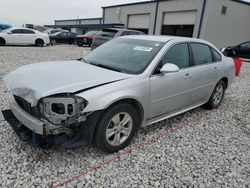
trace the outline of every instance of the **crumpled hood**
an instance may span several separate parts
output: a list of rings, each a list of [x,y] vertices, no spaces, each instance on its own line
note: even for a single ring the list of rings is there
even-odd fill
[[[14,94],[21,97],[30,102],[32,106],[35,106],[40,98],[56,94],[63,93],[72,93],[100,85],[125,79],[134,76],[127,74],[121,73],[109,70],[95,66],[79,61],[62,61],[48,62],[29,65],[24,66],[10,73],[3,79],[7,88]]]

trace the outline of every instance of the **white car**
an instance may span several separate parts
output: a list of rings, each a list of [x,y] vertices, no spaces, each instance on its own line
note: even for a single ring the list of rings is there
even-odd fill
[[[0,46],[9,45],[35,45],[39,47],[41,47],[50,44],[50,40],[48,34],[39,32],[39,31],[31,29],[25,28],[9,28],[11,29],[4,30],[4,31],[0,33]]]

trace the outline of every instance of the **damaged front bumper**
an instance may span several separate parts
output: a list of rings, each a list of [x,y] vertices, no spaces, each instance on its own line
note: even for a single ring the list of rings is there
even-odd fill
[[[42,121],[35,117],[34,117],[25,111],[18,105],[13,97],[9,98],[10,109],[2,111],[2,113],[5,119],[11,126],[15,132],[20,138],[23,141],[27,142],[31,142],[33,146],[44,145],[61,145],[68,148],[77,147],[86,144],[82,137],[82,133],[80,130],[76,133],[69,129],[65,127],[53,125],[47,122]]]

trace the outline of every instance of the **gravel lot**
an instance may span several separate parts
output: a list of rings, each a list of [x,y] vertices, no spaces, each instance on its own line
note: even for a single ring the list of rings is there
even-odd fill
[[[65,150],[60,148],[42,149],[34,149],[30,145],[23,143],[15,136],[13,131],[0,114],[0,187],[48,187],[52,186],[56,187],[67,179],[84,172],[84,170],[108,159],[107,164],[76,179],[72,179],[68,184],[61,185],[65,187],[179,187],[235,187],[250,188],[250,83],[250,63],[245,63],[240,76],[235,81],[233,85],[227,90],[223,104],[218,110],[207,111],[203,108],[199,108],[139,131],[132,144],[133,150],[129,153],[122,151],[116,154],[107,155],[89,145],[73,150]],[[0,47],[0,110],[7,109],[7,94],[2,82],[3,76],[10,71],[23,65],[38,62],[52,60],[75,59],[89,52],[89,50],[73,46],[57,46],[44,48],[26,47]],[[167,130],[170,134],[164,134]],[[140,147],[137,145],[146,143]]]

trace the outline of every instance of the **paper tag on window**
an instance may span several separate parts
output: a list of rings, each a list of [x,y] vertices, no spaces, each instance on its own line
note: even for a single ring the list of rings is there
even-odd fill
[[[142,46],[137,46],[133,48],[135,49],[134,50],[148,52],[149,52],[154,48]]]

